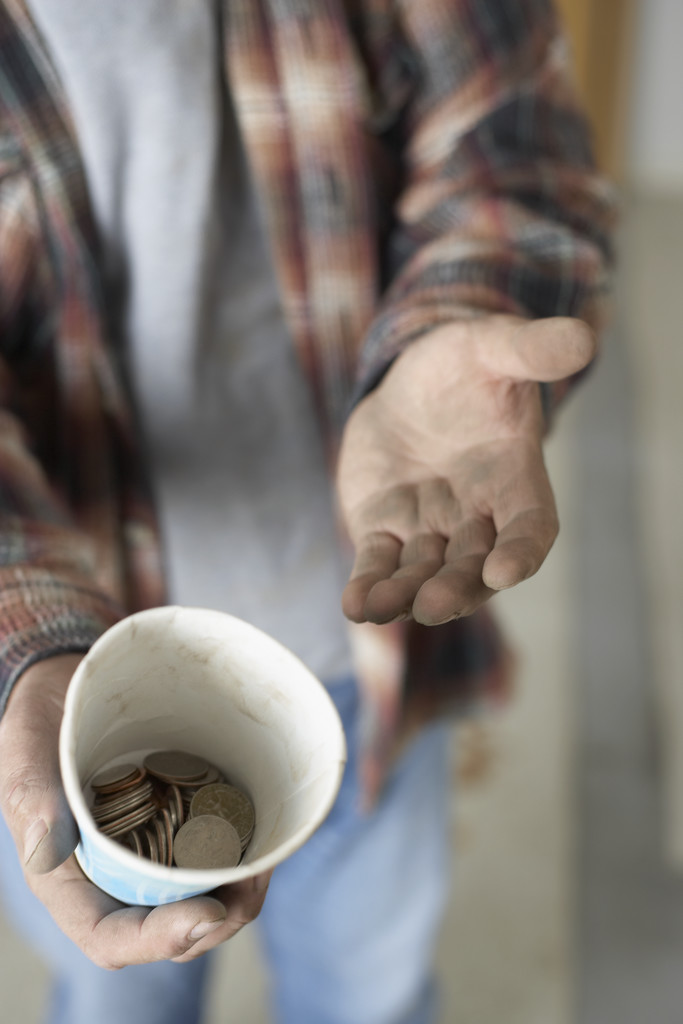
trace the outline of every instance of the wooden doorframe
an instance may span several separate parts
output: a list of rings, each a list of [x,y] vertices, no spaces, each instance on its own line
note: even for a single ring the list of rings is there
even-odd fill
[[[635,7],[636,0],[555,0],[573,47],[578,86],[593,126],[596,153],[599,164],[604,171],[619,181],[624,175],[624,145],[626,122],[626,105],[632,60],[632,49]]]

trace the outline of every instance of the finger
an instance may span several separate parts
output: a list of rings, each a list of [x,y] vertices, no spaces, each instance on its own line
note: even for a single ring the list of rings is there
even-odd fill
[[[499,532],[494,549],[486,560],[483,569],[484,582],[495,591],[506,589],[520,583],[536,573],[545,559],[558,533],[559,526],[553,502],[553,508],[546,507],[528,508],[517,515]]]
[[[365,622],[365,603],[370,590],[380,580],[390,577],[398,568],[402,543],[394,536],[384,532],[367,533],[358,543],[356,558],[349,582],[344,589],[342,596],[342,608],[345,614],[352,622]]]
[[[567,317],[558,317],[518,322],[506,317],[494,317],[487,321],[477,321],[480,330],[486,331],[486,337],[482,336],[480,350],[482,362],[498,376],[509,377],[516,380],[529,380],[541,382],[550,382],[570,376],[585,368],[596,355],[596,337],[587,324],[580,320]]]
[[[365,617],[371,622],[384,623],[409,616],[413,602],[418,591],[425,581],[436,574],[443,564],[446,542],[445,538],[437,534],[419,534],[406,542],[401,551],[400,566],[389,579],[381,580],[374,585],[367,595],[364,610]]]
[[[174,958],[175,962],[183,963],[195,959],[221,943],[233,937],[242,927],[255,919],[262,909],[273,872],[270,870],[244,882],[222,887],[213,893],[214,897],[222,902],[226,911],[225,921],[217,929],[212,931],[203,939],[197,942],[185,953],[178,957]]]
[[[0,726],[0,762],[3,768],[0,784],[0,807],[12,834],[25,870],[31,873],[49,872],[64,861],[74,850],[78,840],[78,833],[62,789],[58,757],[58,742],[64,691],[81,656],[62,656],[32,666],[16,684]]]
[[[199,941],[204,940],[211,931],[220,928],[225,921],[226,911],[220,900],[203,896],[154,908],[126,906],[104,893],[85,878],[75,859],[71,858],[49,875],[38,876],[31,879],[31,888],[59,924],[64,933],[97,965],[112,970],[127,966],[175,958],[186,953]]]
[[[442,624],[454,618],[470,614],[494,593],[484,582],[482,575],[484,563],[495,542],[495,527],[490,519],[466,519],[456,528],[446,548],[444,564],[434,577],[425,582],[416,596],[412,609],[415,620],[426,625]]]
[[[546,557],[557,535],[559,527],[554,497],[540,451],[531,454],[513,475],[512,482],[499,494],[494,512],[494,520],[497,530],[496,543],[483,568],[483,576],[486,584],[496,590],[506,589],[528,578],[536,572]]]

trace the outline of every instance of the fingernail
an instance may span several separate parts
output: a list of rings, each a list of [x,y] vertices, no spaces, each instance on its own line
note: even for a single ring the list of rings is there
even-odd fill
[[[196,941],[204,937],[217,929],[224,923],[224,919],[221,920],[205,921],[198,924],[192,929],[188,936],[191,941]]]
[[[268,888],[272,872],[268,871],[255,876],[253,880],[253,887],[254,891],[260,892],[264,891]]]
[[[27,867],[37,852],[42,842],[47,835],[49,831],[47,824],[42,818],[37,818],[26,831],[24,841],[24,862]]]
[[[422,624],[432,626],[436,626],[445,625],[450,622],[458,620],[462,617],[462,613],[458,612],[445,617],[441,619],[435,619],[430,622]]]
[[[70,856],[77,845],[79,836],[77,828],[71,816],[57,818],[50,827],[42,818],[35,821],[27,831],[25,838],[25,849],[28,853],[25,862],[25,867],[35,874],[49,873]]]

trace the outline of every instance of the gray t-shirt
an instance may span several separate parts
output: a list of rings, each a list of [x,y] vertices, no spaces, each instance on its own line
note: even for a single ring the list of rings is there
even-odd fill
[[[346,569],[337,548],[332,499],[310,396],[283,321],[273,271],[222,69],[217,0],[141,0],[123,6],[115,0],[30,0],[34,16],[47,43],[69,99],[83,155],[95,216],[103,239],[107,293],[118,304],[152,460],[174,601],[224,610],[255,623],[290,647],[325,681],[347,675],[351,666],[347,629],[339,604]]]

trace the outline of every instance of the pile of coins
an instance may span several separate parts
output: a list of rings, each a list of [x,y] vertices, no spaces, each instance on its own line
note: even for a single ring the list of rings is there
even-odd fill
[[[167,866],[202,869],[237,867],[253,833],[255,818],[254,809],[248,797],[236,787],[227,783],[218,769],[200,757],[183,751],[157,751],[145,757],[142,767],[129,763],[107,768],[97,773],[89,782],[95,796],[91,812],[101,832],[125,845],[138,855]]]

